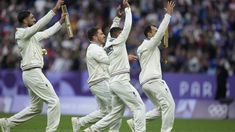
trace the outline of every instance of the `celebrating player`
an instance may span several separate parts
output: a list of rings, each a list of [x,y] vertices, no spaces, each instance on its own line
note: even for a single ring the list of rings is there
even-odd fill
[[[101,29],[99,28],[91,28],[88,32],[88,38],[91,43],[88,47],[86,57],[87,61],[87,65],[89,76],[88,83],[92,92],[96,97],[97,102],[98,104],[99,110],[95,111],[84,117],[80,118],[76,117],[72,117],[72,124],[73,130],[74,132],[78,132],[81,126],[85,126],[87,124],[94,123],[101,119],[105,116],[110,112],[111,112],[111,92],[109,86],[109,81],[110,75],[109,77],[108,67],[110,63],[109,59],[103,47],[105,42],[105,36]],[[117,121],[113,124],[110,127],[110,132],[118,132],[121,124],[121,119],[118,120],[120,121]],[[123,13],[122,9],[118,8],[117,12],[117,16],[113,19],[114,23],[119,23],[120,19],[123,15]],[[129,61],[133,61],[137,60],[137,56],[131,54],[127,56]]]
[[[93,112],[86,116],[81,118],[76,117],[72,117],[72,122],[73,132],[78,132],[81,126],[84,126],[91,123],[94,123],[101,119],[108,114],[111,110],[111,93],[109,87],[109,75],[108,71],[109,59],[104,49],[103,50],[103,46],[105,42],[105,36],[101,29],[99,28],[91,28],[88,32],[87,34],[88,38],[91,43],[88,47],[87,50],[86,56],[88,73],[89,75],[88,83],[91,91],[96,97],[99,109],[98,110]],[[118,131],[120,127],[121,121],[121,120],[113,124],[110,128],[110,132]]]
[[[125,17],[124,28],[122,29],[118,27],[120,19],[116,19],[111,27],[110,34],[107,39],[105,47],[107,53],[109,57],[110,63],[109,68],[109,72],[111,76],[110,80],[110,89],[113,93],[112,98],[112,111],[106,116],[95,124],[85,130],[87,132],[93,132],[100,131],[104,129],[109,125],[117,121],[122,117],[125,110],[125,106],[129,107],[133,113],[135,130],[137,132],[146,132],[145,119],[145,109],[144,104],[140,97],[139,93],[137,91],[130,83],[130,77],[129,72],[130,68],[128,60],[128,57],[126,49],[126,41],[129,35],[131,29],[132,21],[131,9],[129,5],[128,0],[123,0],[123,7],[125,10]]]
[[[149,121],[154,119],[159,116],[162,116],[162,121],[161,132],[169,132],[172,130],[174,121],[174,116],[175,104],[170,91],[165,81],[163,80],[162,79],[162,75],[160,61],[160,51],[158,47],[161,43],[161,41],[170,21],[170,20],[175,4],[174,2],[168,2],[166,8],[165,7],[166,12],[165,16],[163,20],[160,25],[159,29],[157,29],[157,27],[153,25],[147,26],[144,33],[147,38],[143,42],[138,48],[137,51],[141,67],[141,72],[139,78],[140,82],[145,93],[151,101],[155,104],[156,108],[146,113],[146,121]],[[133,120],[131,119],[127,121],[128,124],[132,130],[134,132],[133,127]]]
[[[63,0],[58,0],[55,7],[50,11],[42,18],[37,22],[36,21],[32,13],[28,11],[23,11],[18,14],[18,20],[22,27],[18,28],[15,34],[15,38],[17,42],[20,52],[22,58],[21,63],[21,68],[23,72],[23,81],[25,85],[28,90],[31,97],[31,105],[20,112],[16,114],[9,118],[0,118],[0,125],[3,132],[10,132],[10,128],[20,124],[24,122],[41,113],[43,106],[43,101],[48,105],[47,118],[47,123],[46,132],[54,132],[56,131],[60,121],[60,106],[59,99],[54,90],[51,84],[47,78],[46,78],[42,72],[43,64],[44,64],[43,59],[43,51],[40,45],[40,41],[44,39],[48,38],[54,34],[61,29],[63,22],[64,24],[66,14],[64,13],[61,15],[61,19],[51,27],[49,29],[39,32],[43,27],[45,27],[56,14],[59,9],[64,2]]]

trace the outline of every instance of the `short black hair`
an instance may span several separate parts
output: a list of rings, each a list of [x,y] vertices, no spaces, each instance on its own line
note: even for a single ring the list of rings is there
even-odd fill
[[[122,28],[118,27],[114,27],[110,29],[110,36],[114,38],[115,36],[116,38],[115,34],[120,31],[122,31]]]
[[[90,29],[87,31],[87,36],[89,41],[92,41],[93,40],[93,36],[95,36],[100,28],[96,27],[94,27]]]
[[[153,27],[151,26],[156,27],[155,25],[149,25],[145,27],[144,32],[145,37],[149,38],[148,37],[148,33],[151,32],[152,28]]]
[[[31,13],[30,11],[24,10],[20,12],[19,11],[17,18],[20,24],[21,23],[22,24],[24,19],[28,17]]]

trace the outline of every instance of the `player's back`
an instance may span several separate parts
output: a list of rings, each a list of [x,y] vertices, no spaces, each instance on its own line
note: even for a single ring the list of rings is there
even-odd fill
[[[169,14],[165,14],[165,16],[158,29],[154,36],[149,39],[145,39],[142,43],[138,48],[137,52],[139,59],[141,67],[141,72],[139,76],[140,83],[143,84],[148,81],[152,79],[161,79],[162,77],[161,67],[160,60],[160,51],[158,47],[161,43],[161,41],[165,32],[170,21],[171,16]]]
[[[142,84],[146,82],[151,79],[156,78],[162,78],[161,66],[160,61],[160,51],[158,47],[157,46],[151,49],[152,48],[147,48],[148,43],[149,45],[149,40],[145,39],[142,44],[138,47],[137,52],[138,55],[141,68],[141,71],[139,77],[140,83]]]

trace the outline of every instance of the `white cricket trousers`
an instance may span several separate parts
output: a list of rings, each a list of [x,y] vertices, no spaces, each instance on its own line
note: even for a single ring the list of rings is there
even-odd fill
[[[29,94],[31,98],[31,102],[30,106],[27,107],[18,113],[14,115],[7,120],[14,125],[18,125],[24,122],[41,113],[42,111],[43,106],[43,102],[44,102],[48,105],[47,116],[47,123],[46,132],[54,132],[56,131],[60,121],[60,114],[61,116],[60,108],[60,104],[59,99],[54,90],[53,87],[47,78],[45,77],[40,68],[35,68],[35,69],[24,71],[22,77],[23,77],[23,81],[29,92]]]
[[[95,95],[99,110],[93,112],[86,116],[81,118],[79,118],[79,120],[82,126],[84,126],[88,124],[92,124],[98,121],[104,117],[109,113],[111,112],[112,105],[111,104],[111,92],[109,86],[108,80],[104,80],[90,87],[90,89],[93,95]],[[120,128],[121,124],[121,120],[118,121],[114,123],[114,124],[110,126],[109,132],[118,132]]]
[[[115,82],[110,82],[110,87],[112,94],[112,111],[106,116],[95,124],[91,126],[91,129],[98,132],[101,131],[111,124],[120,120],[122,117],[124,113],[125,109],[125,105],[129,107],[133,114],[134,120],[134,126],[135,132],[145,132],[146,130],[145,111],[145,107],[143,102],[139,94],[135,88],[131,85],[129,81],[113,81]]]
[[[175,104],[171,93],[165,81],[161,79],[153,79],[155,80],[151,80],[142,85],[143,90],[149,99],[152,101],[156,108],[146,113],[146,120],[147,122],[151,120],[155,119],[160,116],[162,116],[162,119],[161,132],[169,132],[172,130],[174,122],[175,108]]]

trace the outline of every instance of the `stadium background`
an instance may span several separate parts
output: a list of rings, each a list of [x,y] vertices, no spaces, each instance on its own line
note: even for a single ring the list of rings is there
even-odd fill
[[[176,103],[176,119],[175,131],[235,131],[234,123],[235,113],[235,104],[233,101],[235,98],[235,43],[235,0],[177,0],[175,10],[169,28],[169,49],[163,49],[163,56],[168,58],[168,64],[162,66],[164,74],[164,78],[170,87]],[[69,40],[64,29],[48,40],[43,41],[43,46],[47,49],[48,54],[45,58],[45,65],[43,69],[60,97],[62,105],[62,113],[70,115],[73,114],[84,115],[96,109],[95,99],[90,92],[86,82],[87,76],[85,57],[86,49],[89,43],[86,37],[86,31],[93,26],[100,26],[107,33],[110,25],[116,13],[116,8],[121,0],[67,0],[66,3],[69,9],[70,19],[75,36],[74,38]],[[29,102],[27,91],[22,82],[20,67],[20,58],[16,43],[14,39],[15,28],[19,26],[16,18],[17,12],[23,9],[27,9],[31,11],[37,19],[42,17],[46,13],[54,6],[55,0],[9,0],[0,2],[0,90],[0,118],[6,115],[5,113],[15,113],[27,106]],[[153,23],[159,25],[164,15],[163,4],[167,1],[161,0],[132,0],[131,4],[133,16],[133,27],[126,45],[129,53],[135,54],[137,48],[144,38],[143,31],[144,27],[149,23]],[[138,76],[140,69],[138,62],[130,62],[132,82],[142,96],[148,110],[153,107],[149,100],[145,97],[138,82]],[[151,130],[159,129],[160,120],[150,125]],[[69,116],[62,116],[62,125],[65,121],[70,128]],[[61,15],[57,15],[48,25],[48,27],[58,20]],[[25,130],[32,128],[30,122],[21,128]],[[32,121],[38,123],[46,119],[39,117]],[[204,125],[208,127],[200,129],[196,125]],[[191,123],[193,127],[185,126],[184,123]],[[212,124],[216,124],[217,121],[217,127],[209,127]],[[122,131],[128,131],[123,124]],[[130,116],[128,108],[125,115]],[[180,118],[188,118],[191,120],[185,120]],[[20,127],[14,131],[21,131]],[[198,120],[198,118],[203,118],[203,120]],[[229,120],[222,120],[229,118]],[[156,123],[158,126],[154,127]]]

